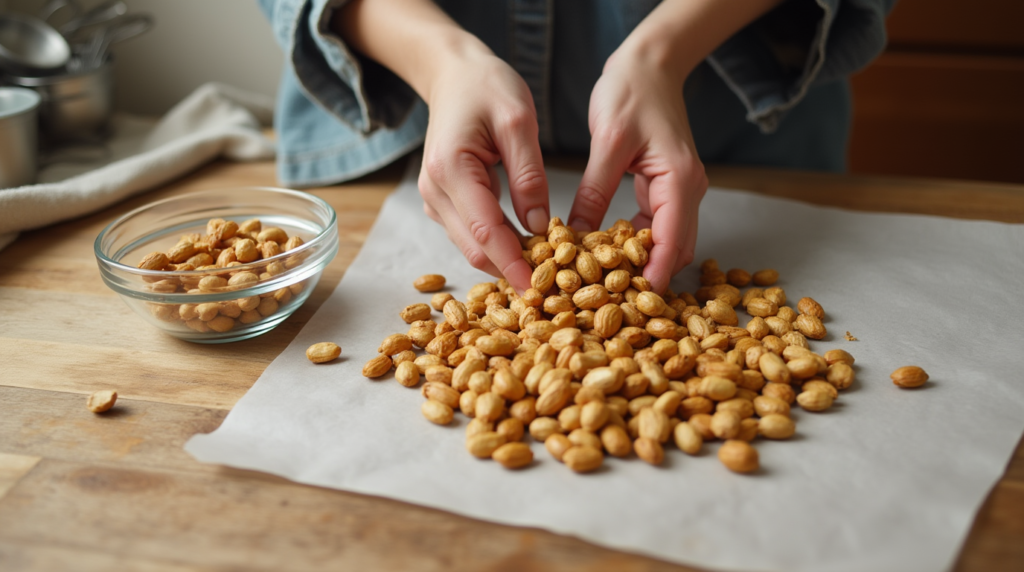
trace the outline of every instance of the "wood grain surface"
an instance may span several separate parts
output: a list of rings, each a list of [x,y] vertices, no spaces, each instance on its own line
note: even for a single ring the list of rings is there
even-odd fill
[[[332,291],[361,247],[383,201],[402,175],[401,164],[350,184],[311,190],[338,210],[340,250],[306,304],[277,329],[256,339],[219,346],[199,346],[168,337],[142,321],[101,282],[92,252],[94,238],[107,223],[128,210],[166,196],[216,187],[275,184],[273,165],[217,162],[159,190],[82,218],[27,233],[0,254],[0,570],[134,570],[160,572],[248,570],[450,570],[667,571],[687,568],[604,548],[545,531],[497,525],[395,501],[301,485],[272,476],[195,462],[181,447],[192,434],[211,432]],[[962,218],[1024,222],[1024,187],[944,181],[846,177],[762,170],[711,168],[711,184],[857,210],[923,213]],[[1024,570],[1024,448],[1019,446],[1007,470],[979,512],[957,564],[958,571]],[[85,395],[108,386],[120,392],[116,409],[96,416],[85,409]]]

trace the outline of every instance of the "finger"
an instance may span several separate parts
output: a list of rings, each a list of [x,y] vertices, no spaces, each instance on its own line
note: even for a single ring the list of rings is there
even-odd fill
[[[683,239],[682,244],[671,272],[668,276],[667,288],[673,278],[677,274],[694,260],[696,239],[698,232],[698,222],[697,209],[693,209],[689,211],[688,218],[686,225],[686,233]],[[649,260],[647,267],[652,266]],[[664,290],[656,290],[661,294]]]
[[[424,206],[424,211],[430,219],[442,226],[444,226],[443,220],[437,211],[427,203],[425,201]]]
[[[432,204],[440,201],[447,200],[426,174],[426,169],[421,168],[417,183],[417,187],[424,201],[423,207],[425,214],[435,222],[439,224],[443,227],[444,223],[442,218]]]
[[[575,230],[590,231],[599,229],[612,199],[626,170],[632,162],[635,150],[623,135],[602,136],[596,133],[592,139],[590,157],[580,184],[577,190],[569,216],[569,223]]]
[[[501,185],[500,178],[495,167],[491,166],[489,170],[492,191],[500,205],[500,193]],[[504,223],[513,233],[519,241],[522,247],[525,248],[526,240],[523,235],[516,226],[503,211],[504,219]]]
[[[421,191],[430,202],[424,205],[429,217],[432,211],[437,217],[436,221],[444,227],[449,238],[462,252],[467,261],[474,267],[496,277],[501,277],[499,269],[493,264],[473,238],[466,230],[465,226],[456,208],[449,198],[438,185],[429,179],[425,182],[421,180]]]
[[[505,215],[491,190],[480,184],[474,182],[472,177],[467,177],[460,173],[443,183],[459,217],[459,222],[451,221],[444,212],[440,213],[450,225],[456,224],[460,227],[457,232],[460,236],[467,237],[483,251],[490,263],[492,263],[517,291],[522,292],[529,288],[532,271],[529,265],[522,257],[522,247],[520,241],[510,227],[505,224]],[[475,257],[469,262],[481,270],[487,263]]]
[[[687,225],[687,232],[682,243],[682,248],[673,271],[673,275],[677,273],[689,264],[693,262],[695,255],[695,247],[698,234],[699,212],[699,208],[696,207],[689,210],[689,221]]]
[[[634,178],[634,186],[636,198],[639,208],[639,212],[635,215],[631,221],[635,229],[650,228],[652,221],[653,215],[651,211],[649,197],[649,190],[650,180],[646,175],[640,174],[636,174]]]
[[[497,120],[493,134],[496,145],[507,173],[511,200],[518,219],[524,228],[535,234],[546,234],[550,216],[548,197],[548,186],[539,143],[536,113],[531,111],[510,114]]]
[[[687,225],[689,219],[684,208],[684,190],[675,169],[651,178],[650,185],[649,198],[652,211],[652,222],[651,226],[653,245],[648,262],[644,269],[644,277],[648,279],[656,292],[663,292],[675,271],[683,246],[684,238],[689,231]]]
[[[501,183],[499,174],[495,165],[490,165],[487,169],[490,183],[489,185],[489,189],[494,197],[500,204],[501,194]]]
[[[664,291],[673,275],[693,260],[698,228],[699,205],[707,189],[707,180],[702,166],[698,163],[685,168],[677,167],[665,174],[652,179],[649,194],[653,215],[651,230],[654,243],[644,275],[658,292]]]
[[[521,247],[525,249],[525,245],[528,239],[523,236],[523,235],[511,220],[505,214],[504,223],[514,235],[520,243]]]

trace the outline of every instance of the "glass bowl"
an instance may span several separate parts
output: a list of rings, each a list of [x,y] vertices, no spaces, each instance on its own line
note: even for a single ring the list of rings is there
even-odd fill
[[[177,338],[200,343],[222,343],[252,338],[273,329],[304,303],[338,250],[336,214],[332,207],[318,197],[297,191],[267,187],[245,187],[192,193],[158,201],[131,211],[108,225],[98,236],[93,247],[103,281],[147,322]],[[208,237],[206,224],[213,218],[242,226],[247,220],[258,219],[265,238],[278,238],[279,254],[268,243],[255,260],[247,246],[242,260],[229,261],[235,254],[234,244],[247,238],[256,242],[258,234],[243,226],[236,237]],[[150,253],[171,253],[174,258],[157,271],[138,267]],[[283,238],[272,227],[283,230],[287,236],[302,239],[279,244]],[[192,242],[192,247],[175,249],[184,242]],[[224,268],[209,262],[220,259]],[[223,250],[232,250],[222,258]]]

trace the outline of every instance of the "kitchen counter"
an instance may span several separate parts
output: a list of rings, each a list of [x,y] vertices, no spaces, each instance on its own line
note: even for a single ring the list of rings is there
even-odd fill
[[[683,570],[687,568],[599,547],[545,531],[492,524],[400,502],[296,484],[274,476],[197,463],[181,448],[190,435],[213,431],[265,368],[287,345],[336,286],[365,239],[383,201],[401,178],[404,162],[349,184],[311,190],[338,210],[340,250],[306,305],[271,333],[245,342],[211,346],[191,344],[165,335],[140,319],[101,282],[93,254],[93,240],[105,225],[126,211],[167,196],[216,187],[276,184],[273,164],[217,162],[165,187],[86,217],[25,234],[0,254],[0,569],[9,570],[333,570]],[[913,213],[1024,223],[1024,187],[1000,184],[843,176],[752,169],[710,168],[710,184],[862,211]],[[979,511],[956,565],[956,570],[1023,570],[1024,562],[1024,445],[1019,444],[1006,472]],[[116,409],[96,416],[85,408],[85,396],[102,387],[119,391]],[[561,160],[556,165],[580,169],[579,161]]]

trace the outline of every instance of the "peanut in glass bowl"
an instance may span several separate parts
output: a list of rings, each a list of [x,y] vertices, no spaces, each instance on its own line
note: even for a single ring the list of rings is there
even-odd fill
[[[303,192],[267,187],[242,187],[199,192],[168,198],[136,209],[115,220],[99,234],[94,244],[94,251],[103,281],[146,321],[172,336],[197,343],[222,343],[248,339],[269,331],[281,323],[305,302],[338,249],[337,215],[332,207],[317,197]],[[302,239],[304,244],[271,257],[225,267],[175,271],[143,269],[136,267],[148,253],[169,251],[183,235],[194,233],[205,236],[209,219],[222,219],[240,224],[251,219],[260,219],[263,228],[276,227]],[[260,279],[246,284],[229,284],[201,290],[198,285],[203,278],[215,276],[228,280],[239,273],[252,273]]]

